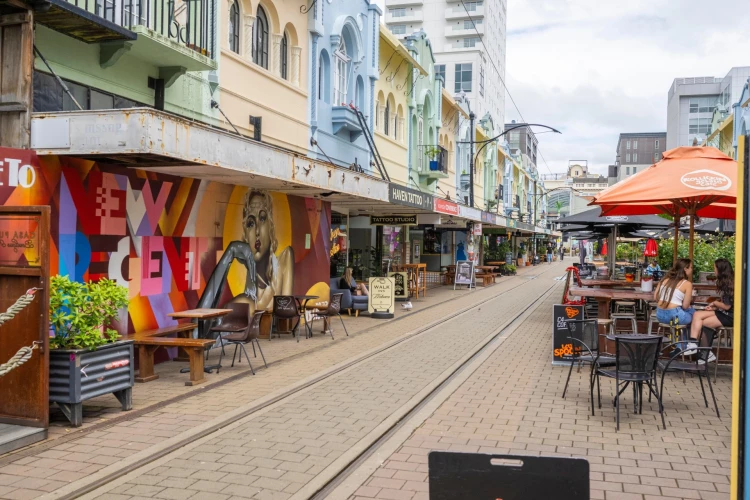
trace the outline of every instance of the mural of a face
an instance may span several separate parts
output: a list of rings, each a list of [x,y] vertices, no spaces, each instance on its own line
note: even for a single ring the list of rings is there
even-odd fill
[[[243,211],[244,226],[243,237],[245,242],[248,243],[253,252],[254,261],[258,263],[269,257],[270,252],[276,252],[277,242],[275,235],[273,217],[273,205],[269,194],[263,192],[250,190],[247,194],[245,200],[245,205]]]

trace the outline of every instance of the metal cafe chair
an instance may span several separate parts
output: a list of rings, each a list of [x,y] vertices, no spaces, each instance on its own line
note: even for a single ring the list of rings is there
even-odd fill
[[[221,324],[211,329],[211,331],[219,332],[219,338],[222,348],[219,360],[219,366],[224,355],[224,346],[229,345],[235,345],[231,366],[233,367],[238,350],[240,347],[239,361],[241,364],[242,353],[244,352],[252,373],[255,374],[247,352],[245,348],[246,343],[250,343],[253,348],[254,356],[258,357],[255,348],[255,343],[267,369],[267,364],[259,342],[260,324],[264,311],[256,311],[248,321],[249,311],[249,304],[239,304],[235,303],[228,306],[233,310]],[[220,335],[225,332],[229,335]]]
[[[691,373],[698,376],[706,408],[709,407],[703,382],[703,377],[707,380],[717,415],[720,419],[720,415],[711,381],[708,359],[712,351],[712,347],[716,333],[714,329],[703,326],[698,342],[698,346],[696,350],[695,359],[687,360],[682,351],[678,350],[673,351],[668,360],[663,360],[659,361],[659,367],[662,373],[659,393],[663,395],[665,375],[669,372]],[[663,413],[663,402],[660,403],[662,415],[663,426],[666,430],[666,425]],[[665,346],[663,350],[673,347],[677,344],[673,343]]]
[[[616,355],[616,361],[614,369],[595,366],[592,376],[590,389],[592,410],[592,415],[595,415],[594,402],[594,384],[597,383],[598,405],[601,409],[601,393],[598,378],[603,377],[614,379],[616,383],[614,403],[616,410],[616,430],[619,430],[620,414],[620,397],[630,384],[633,384],[634,407],[636,412],[642,412],[643,383],[649,387],[649,398],[652,393],[657,398],[660,414],[663,409],[660,394],[656,386],[656,373],[658,360],[662,345],[663,337],[659,336],[637,335],[621,335],[615,337]]]
[[[275,331],[280,337],[280,332],[277,330],[279,319],[292,320],[297,319],[289,332],[296,336],[297,342],[299,342],[299,329],[301,321],[301,317],[302,313],[296,300],[293,296],[277,295],[273,299],[273,310],[272,312],[274,325],[269,336],[269,342]]]
[[[567,321],[570,334],[568,338],[573,344],[573,350],[570,357],[571,363],[570,368],[565,385],[562,397],[565,398],[574,365],[579,364],[579,372],[581,364],[604,366],[611,366],[615,364],[615,359],[610,355],[599,352],[599,344],[598,323],[597,319],[591,319],[587,320],[573,320]]]
[[[324,325],[328,325],[328,331],[323,333],[330,333],[332,340],[334,339],[331,321],[332,317],[339,317],[346,334],[348,337],[348,332],[340,313],[343,293],[331,294],[331,300],[327,308],[319,310],[314,317],[315,319],[320,318],[324,319]]]

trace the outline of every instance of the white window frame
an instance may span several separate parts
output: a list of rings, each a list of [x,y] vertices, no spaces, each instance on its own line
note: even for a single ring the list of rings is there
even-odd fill
[[[631,149],[631,141],[627,140],[629,141],[626,141],[626,149],[629,150]]]
[[[638,155],[637,152],[635,153],[633,153],[633,163],[637,163],[637,159]]]
[[[334,63],[333,67],[334,75],[334,106],[346,105],[348,82],[348,70],[351,59],[346,53],[346,48],[343,37],[341,37],[339,46],[334,52]]]
[[[628,153],[626,155],[626,163],[630,163],[631,161],[631,155],[632,154]]]
[[[633,142],[633,149],[637,149],[638,147],[638,142],[639,141],[635,140]]]
[[[658,149],[659,147],[659,141],[657,138],[655,141],[655,149]]]
[[[390,9],[390,11],[391,17],[395,18],[406,17],[406,9],[404,8],[393,8],[395,9]]]

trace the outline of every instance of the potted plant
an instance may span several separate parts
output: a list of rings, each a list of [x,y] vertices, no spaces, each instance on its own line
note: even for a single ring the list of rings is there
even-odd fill
[[[439,171],[439,164],[438,160],[441,154],[441,148],[434,146],[426,146],[424,153],[428,157],[429,161],[429,167],[431,171]]]
[[[110,327],[112,321],[128,303],[128,290],[110,279],[102,279],[96,282],[83,283],[72,281],[66,276],[57,276],[51,278],[50,301],[50,313],[51,337],[49,342],[50,352],[49,399],[58,405],[73,426],[82,426],[82,401],[112,392],[121,403],[123,410],[130,410],[132,406],[132,387],[134,382],[133,345],[131,340],[119,340],[118,332]]]
[[[515,265],[511,264],[506,264],[505,267],[505,272],[509,275],[515,275],[517,272],[517,268]]]
[[[462,186],[466,186],[468,187],[470,183],[470,177],[466,170],[462,170],[460,178],[460,182]]]

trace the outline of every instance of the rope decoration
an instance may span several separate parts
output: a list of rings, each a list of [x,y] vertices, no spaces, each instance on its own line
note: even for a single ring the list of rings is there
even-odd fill
[[[37,350],[42,342],[38,341],[34,341],[32,347],[21,347],[13,357],[5,363],[0,364],[0,378],[11,371],[27,362],[31,357],[34,350]],[[3,313],[0,313],[0,327],[7,321],[13,318],[34,300],[36,290],[39,288],[31,288]]]

